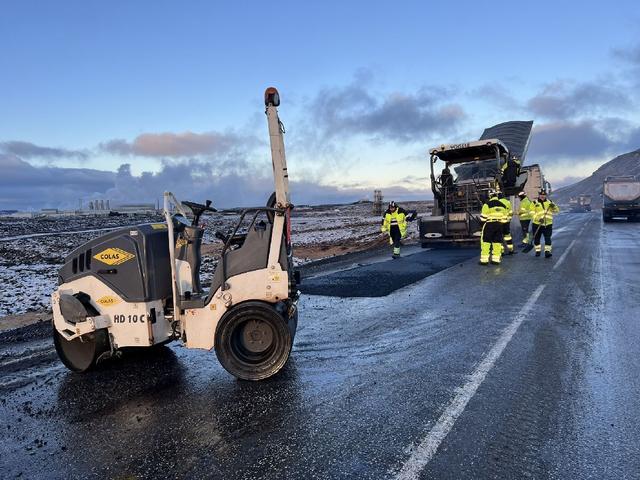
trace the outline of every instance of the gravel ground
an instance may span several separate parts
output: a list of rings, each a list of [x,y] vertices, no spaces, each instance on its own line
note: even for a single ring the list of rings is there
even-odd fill
[[[23,219],[11,218],[0,218],[0,311],[0,317],[31,312],[48,312],[50,294],[56,288],[57,272],[67,254],[77,247],[109,230],[138,224],[163,221],[162,215],[146,215],[49,217]],[[379,224],[381,218],[372,214],[371,203],[307,207],[295,208],[292,215],[292,233],[294,246],[298,248],[298,256],[294,247],[294,261],[296,265],[302,265],[316,259],[340,254],[348,245],[349,251],[366,250],[380,240]],[[222,244],[214,237],[217,230],[227,233],[231,232],[240,215],[232,212],[205,217],[204,252],[200,278],[205,285],[209,283],[214,273]],[[403,205],[407,209],[416,209],[423,214],[428,210],[426,202],[415,202]],[[409,241],[416,238],[415,225],[410,230]]]

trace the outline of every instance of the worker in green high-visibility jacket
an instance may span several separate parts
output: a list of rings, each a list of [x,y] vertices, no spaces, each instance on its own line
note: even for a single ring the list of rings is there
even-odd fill
[[[511,226],[511,221],[513,214],[511,202],[507,199],[503,193],[499,192],[498,195],[500,201],[504,206],[506,210],[507,216],[502,220],[503,236],[503,240],[506,245],[505,255],[511,255],[514,253],[514,249],[510,226]]]
[[[481,238],[481,244],[480,265],[488,265],[490,260],[494,264],[500,264],[502,255],[503,245],[503,224],[509,216],[507,209],[498,197],[497,191],[490,190],[488,200],[483,204],[480,218],[483,223]]]
[[[533,203],[532,210],[532,220],[533,224],[535,257],[540,257],[542,248],[541,245],[541,239],[544,235],[544,249],[546,258],[552,257],[552,235],[553,215],[559,212],[559,207],[554,203],[547,199],[547,193],[544,189],[539,192],[538,199]]]
[[[393,248],[392,258],[396,259],[400,257],[401,240],[406,236],[407,228],[407,224],[406,211],[398,206],[395,201],[391,201],[382,219],[381,232],[389,234],[389,241]]]
[[[519,204],[518,215],[522,231],[523,238],[522,239],[522,244],[527,245],[530,243],[529,230],[533,214],[532,210],[533,202],[529,199],[524,191],[520,191],[518,195],[520,202]]]

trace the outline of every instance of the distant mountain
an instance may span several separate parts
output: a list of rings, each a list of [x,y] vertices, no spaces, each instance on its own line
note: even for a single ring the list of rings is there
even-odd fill
[[[600,166],[592,175],[574,184],[559,189],[553,192],[552,199],[558,203],[568,203],[570,197],[585,194],[592,195],[592,201],[594,206],[599,205],[599,197],[602,192],[604,179],[608,176],[615,175],[629,175],[640,176],[640,148],[638,150],[621,155]]]

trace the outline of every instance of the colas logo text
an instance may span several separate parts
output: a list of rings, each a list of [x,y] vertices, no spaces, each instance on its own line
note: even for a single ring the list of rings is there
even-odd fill
[[[134,255],[121,249],[117,248],[108,248],[97,254],[93,258],[105,264],[110,265],[119,265],[136,257]]]

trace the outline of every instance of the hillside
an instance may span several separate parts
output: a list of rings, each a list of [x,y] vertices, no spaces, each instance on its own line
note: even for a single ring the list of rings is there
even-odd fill
[[[612,175],[631,175],[640,176],[640,148],[638,150],[621,155],[604,164],[600,167],[590,176],[574,184],[559,189],[553,193],[553,200],[559,203],[568,203],[570,197],[582,194],[589,194],[593,196],[593,205],[599,205],[599,196],[602,192],[603,182],[606,177]]]

